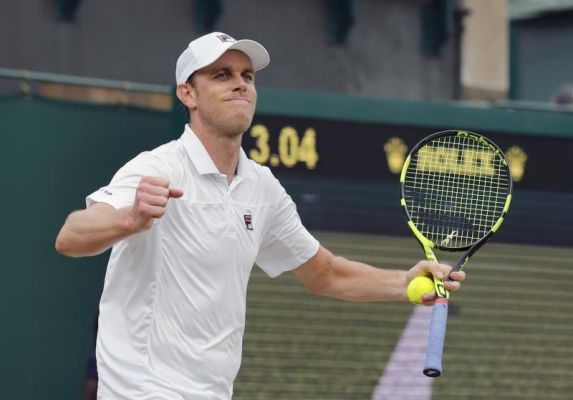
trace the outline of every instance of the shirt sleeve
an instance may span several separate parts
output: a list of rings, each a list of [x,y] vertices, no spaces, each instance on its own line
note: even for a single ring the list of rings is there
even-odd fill
[[[291,198],[281,186],[281,194],[273,216],[272,223],[261,245],[256,260],[257,265],[271,277],[275,277],[286,271],[289,271],[299,266],[307,261],[317,253],[319,248],[319,243],[307,230],[303,225],[297,212],[296,206]]]
[[[145,152],[140,154],[123,166],[114,176],[109,184],[87,196],[86,201],[86,206],[89,207],[95,203],[102,202],[110,205],[117,209],[131,206],[135,199],[135,193],[140,181],[143,176],[151,176],[167,178],[169,175],[165,164],[160,157],[150,152]]]

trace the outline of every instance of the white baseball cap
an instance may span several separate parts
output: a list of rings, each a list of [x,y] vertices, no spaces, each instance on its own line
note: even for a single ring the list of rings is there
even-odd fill
[[[249,39],[237,40],[225,33],[217,32],[213,32],[200,37],[190,42],[187,48],[182,52],[177,61],[176,68],[176,80],[177,84],[185,83],[194,72],[213,63],[227,51],[233,49],[241,51],[247,55],[250,59],[254,70],[257,71],[262,69],[268,65],[270,61],[269,55],[266,49],[259,43]]]

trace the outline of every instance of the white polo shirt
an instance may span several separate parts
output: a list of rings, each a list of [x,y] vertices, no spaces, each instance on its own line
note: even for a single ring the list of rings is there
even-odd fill
[[[156,221],[151,229],[118,242],[113,248],[108,264],[100,306],[99,329],[97,343],[97,363],[100,382],[98,399],[170,399],[230,399],[235,378],[240,366],[245,318],[247,284],[253,263],[257,263],[271,278],[300,265],[316,254],[319,244],[301,224],[295,205],[268,168],[260,166],[247,158],[241,149],[237,174],[229,186],[225,175],[220,174],[198,138],[187,125],[181,138],[139,155],[119,170],[109,184],[87,197],[88,206],[96,202],[108,203],[117,209],[133,205],[136,188],[142,176],[158,176],[170,179],[172,187],[183,189],[183,198],[169,200],[165,215]]]

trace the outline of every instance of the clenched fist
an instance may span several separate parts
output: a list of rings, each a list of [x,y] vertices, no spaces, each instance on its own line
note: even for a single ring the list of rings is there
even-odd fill
[[[130,211],[132,227],[133,231],[142,231],[150,228],[153,223],[153,219],[162,217],[165,212],[167,204],[170,198],[180,198],[183,194],[183,190],[176,188],[169,188],[170,181],[164,178],[147,176],[142,178],[136,190],[136,194],[134,203]]]

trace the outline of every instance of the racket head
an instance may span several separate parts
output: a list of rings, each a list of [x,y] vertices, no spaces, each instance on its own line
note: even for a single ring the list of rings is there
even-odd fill
[[[460,251],[467,250],[481,241],[487,240],[500,226],[510,205],[513,185],[509,165],[501,149],[489,139],[473,132],[457,130],[447,130],[430,135],[414,146],[405,160],[400,178],[401,196],[401,204],[411,229],[424,247],[449,251]]]

